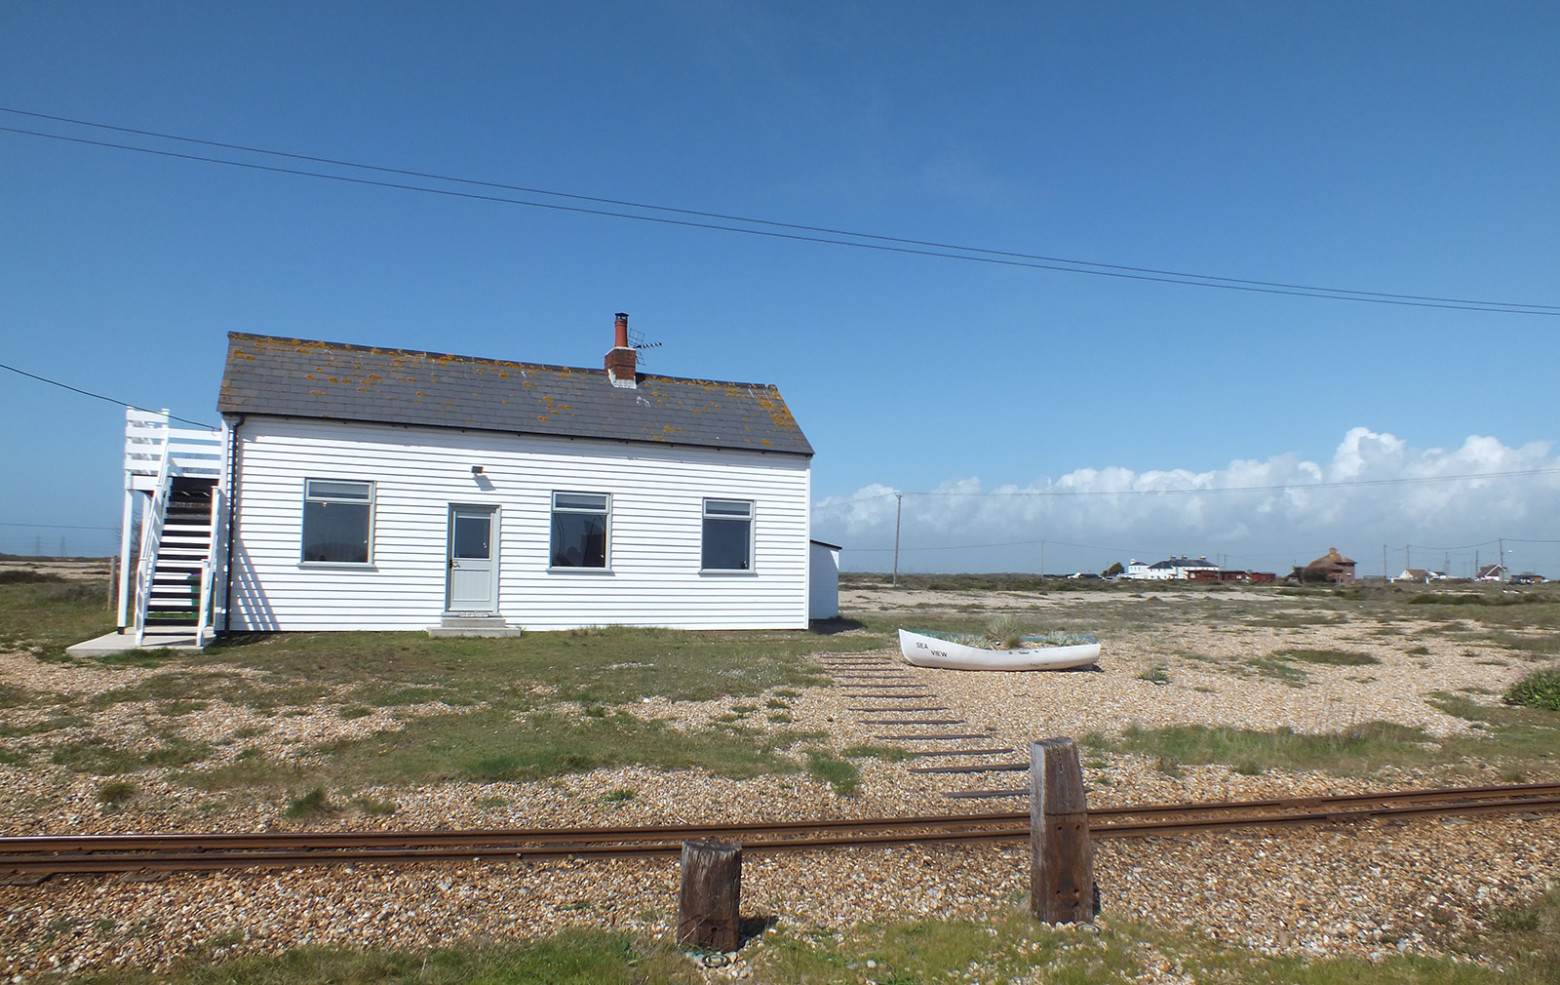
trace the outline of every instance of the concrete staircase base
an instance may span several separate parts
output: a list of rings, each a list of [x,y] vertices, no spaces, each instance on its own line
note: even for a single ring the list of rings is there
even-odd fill
[[[145,650],[166,649],[187,652],[200,652],[203,648],[196,644],[195,633],[159,635],[148,634],[140,646],[136,646],[134,634],[113,632],[103,636],[67,647],[65,652],[70,656],[87,658],[104,656],[139,649]]]

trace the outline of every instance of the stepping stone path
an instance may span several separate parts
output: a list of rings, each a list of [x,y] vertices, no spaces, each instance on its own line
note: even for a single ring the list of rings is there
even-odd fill
[[[1020,751],[1008,746],[994,746],[988,734],[969,732],[966,720],[954,717],[934,692],[908,674],[904,664],[891,658],[860,655],[838,655],[819,658],[825,669],[842,689],[843,696],[860,702],[847,708],[858,716],[858,724],[884,728],[874,739],[899,745],[919,764],[908,767],[911,773],[945,776],[965,782],[986,776],[995,784],[1003,775],[1029,771],[1029,762],[1011,758]],[[944,797],[957,800],[1027,798],[1029,790],[1027,782],[1017,788],[944,790]]]

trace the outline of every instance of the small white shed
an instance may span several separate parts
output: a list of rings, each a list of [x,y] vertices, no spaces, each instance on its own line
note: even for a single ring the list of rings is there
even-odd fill
[[[810,539],[809,608],[809,619],[813,620],[838,618],[839,613],[838,588],[840,556],[841,546]]]

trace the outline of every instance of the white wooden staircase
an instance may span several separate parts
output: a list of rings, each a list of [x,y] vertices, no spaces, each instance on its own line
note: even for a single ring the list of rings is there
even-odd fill
[[[204,646],[213,636],[213,607],[224,507],[223,470],[226,432],[171,428],[166,410],[160,414],[128,408],[126,432],[126,494],[119,601],[119,634],[133,637],[134,647]],[[139,500],[141,513],[138,557],[132,562],[133,512]]]
[[[180,644],[204,645],[211,620],[201,620],[202,607],[209,603],[209,568],[211,559],[214,519],[212,511],[216,480],[200,478],[173,479],[152,563],[139,644],[149,648]]]

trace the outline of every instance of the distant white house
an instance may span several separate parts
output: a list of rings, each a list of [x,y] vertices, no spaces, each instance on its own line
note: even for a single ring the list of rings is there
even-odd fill
[[[1417,582],[1426,584],[1441,580],[1449,580],[1450,576],[1444,572],[1426,569],[1406,568],[1401,574],[1391,581],[1398,581]]]
[[[1152,563],[1141,562],[1132,558],[1123,577],[1150,580],[1181,580],[1190,579],[1192,571],[1204,571],[1217,572],[1220,568],[1203,557],[1193,560],[1186,555]]]
[[[142,638],[163,616],[189,634],[204,642],[209,631],[421,630],[482,633],[619,624],[691,629],[806,628],[811,612],[837,607],[838,548],[810,543],[810,465],[813,451],[775,386],[640,374],[622,314],[603,369],[586,369],[233,333],[219,400],[222,430],[189,436],[207,449],[198,469],[180,465],[179,435],[154,421],[133,422],[126,439],[141,452],[132,495],[142,497],[147,558],[122,581],[120,626]]]
[[[1499,564],[1489,564],[1480,567],[1477,572],[1475,580],[1489,582],[1503,582],[1509,577],[1509,569]]]

